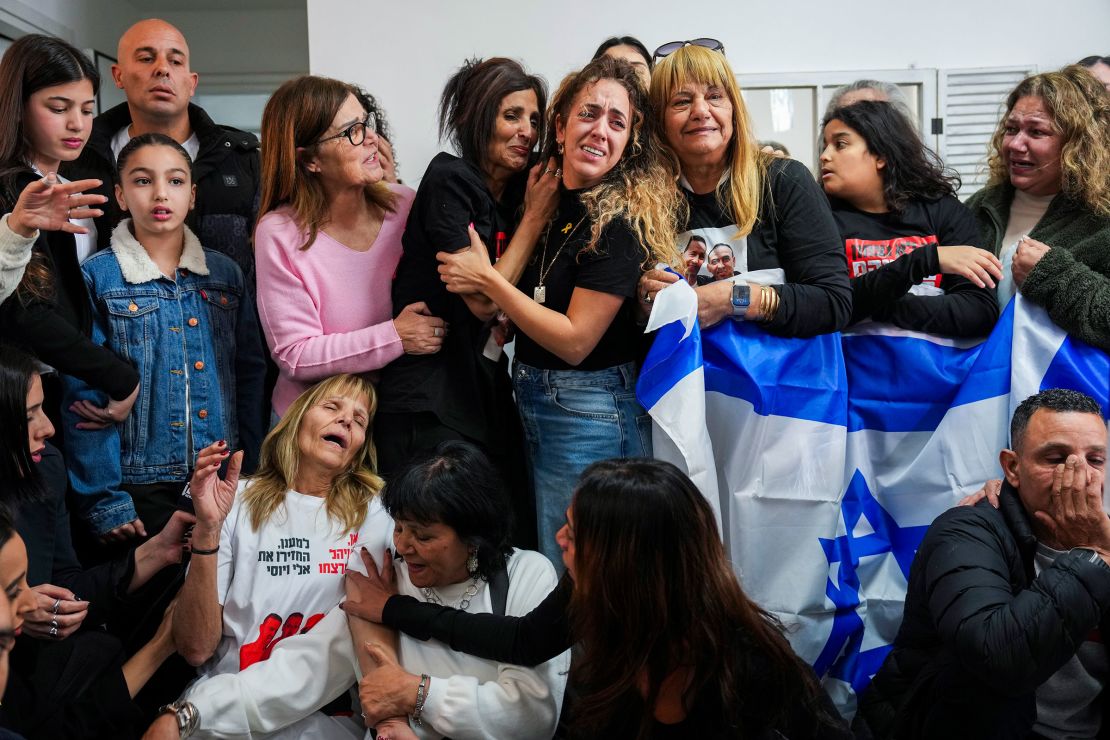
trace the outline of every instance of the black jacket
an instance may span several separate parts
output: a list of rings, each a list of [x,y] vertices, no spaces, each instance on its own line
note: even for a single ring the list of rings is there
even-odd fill
[[[0,340],[21,347],[64,374],[73,376],[119,400],[127,397],[139,382],[138,372],[133,367],[106,348],[95,344],[89,339],[92,317],[90,300],[77,259],[74,237],[66,232],[42,232],[32,249],[37,259],[41,259],[52,276],[51,294],[44,300],[22,295],[19,290],[0,305]],[[13,205],[18,194],[37,176],[29,170],[15,177],[14,192],[5,194],[4,203]],[[6,205],[4,212],[11,211],[11,205]]]
[[[1077,548],[1057,558],[1052,566],[1034,577],[1035,540],[1029,518],[1015,490],[1004,483],[998,511],[984,501],[974,507],[956,507],[942,514],[930,527],[912,564],[902,624],[890,653],[861,699],[855,726],[857,737],[898,738],[1027,738],[1036,716],[1035,690],[1068,661],[1093,628],[1110,629],[1103,615],[1110,606],[1110,568],[1092,551]],[[1103,732],[1108,728],[1104,691]]]
[[[253,134],[214,123],[202,108],[191,103],[188,110],[190,125],[200,144],[194,167],[193,181],[196,185],[196,204],[186,223],[199,238],[204,247],[217,250],[231,257],[240,267],[253,291],[254,279],[254,262],[251,241],[258,206],[260,177],[259,142]],[[104,184],[96,191],[109,197],[102,217],[97,220],[98,250],[108,246],[112,230],[123,217],[114,195],[114,185],[117,180],[111,142],[117,131],[131,123],[131,113],[125,102],[103,113],[95,119],[88,143],[78,160],[61,167],[62,174],[69,179],[99,178]]]

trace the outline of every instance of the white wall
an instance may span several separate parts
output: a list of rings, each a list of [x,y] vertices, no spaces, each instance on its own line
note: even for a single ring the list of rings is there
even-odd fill
[[[135,7],[126,0],[85,0],[78,2],[71,0],[0,0],[0,21],[26,32],[46,33],[56,35],[83,49],[92,49],[114,56],[119,35],[132,23],[141,17]]]
[[[1032,63],[1043,71],[1093,53],[1110,54],[1110,2],[1106,0],[1061,0],[1046,5],[1042,0],[925,0],[912,3],[874,0],[711,0],[688,4],[665,0],[558,0],[554,2],[424,0],[391,2],[387,10],[364,0],[308,0],[310,68],[312,72],[358,82],[379,98],[387,110],[395,135],[403,177],[414,185],[439,146],[435,137],[435,103],[446,79],[468,55],[516,57],[554,86],[562,75],[586,62],[599,42],[612,34],[638,36],[650,49],[667,41],[708,35],[722,40],[736,73],[923,67],[955,68]]]

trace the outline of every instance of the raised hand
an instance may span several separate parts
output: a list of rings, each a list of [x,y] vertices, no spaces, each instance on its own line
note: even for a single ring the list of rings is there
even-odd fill
[[[230,456],[225,477],[221,479],[218,472],[220,467],[229,456],[226,440],[220,440],[200,451],[189,486],[198,525],[210,530],[218,530],[230,511],[235,496],[244,453],[240,451]]]
[[[73,224],[69,219],[81,219],[101,216],[103,212],[94,206],[107,202],[107,197],[96,194],[86,194],[82,191],[100,186],[102,181],[95,179],[80,180],[67,183],[60,183],[55,173],[49,173],[46,177],[29,183],[20,194],[8,220],[8,227],[23,237],[30,237],[36,229],[46,231],[64,231],[77,234],[86,234],[88,229]]]
[[[1069,455],[1065,462],[1057,466],[1054,472],[1050,496],[1046,510],[1034,511],[1034,517],[1048,531],[1051,542],[1045,542],[1056,549],[1065,550],[1077,547],[1088,547],[1096,550],[1106,559],[1110,559],[1110,519],[1103,508],[1102,499],[1103,475],[1101,470],[1088,466],[1075,455]]]

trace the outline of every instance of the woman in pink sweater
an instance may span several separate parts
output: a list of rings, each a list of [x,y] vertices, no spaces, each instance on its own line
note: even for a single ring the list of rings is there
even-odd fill
[[[377,370],[403,354],[427,354],[439,351],[447,326],[421,303],[407,304],[394,320],[389,287],[401,254],[401,237],[414,194],[412,188],[384,183],[374,127],[351,85],[325,77],[303,76],[286,82],[275,92],[264,110],[261,206],[255,238],[259,314],[270,351],[280,372],[272,397],[273,410],[279,417],[299,394],[315,381],[339,373],[363,373]]]

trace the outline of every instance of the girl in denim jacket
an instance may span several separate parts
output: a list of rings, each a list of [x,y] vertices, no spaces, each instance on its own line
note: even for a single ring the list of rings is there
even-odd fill
[[[261,414],[265,363],[257,321],[241,270],[226,256],[205,248],[183,223],[195,200],[191,158],[177,142],[162,134],[143,134],[131,140],[118,155],[116,197],[122,209],[130,214],[113,232],[111,248],[90,256],[81,266],[93,303],[93,338],[136,366],[142,388],[133,413],[121,424],[108,426],[82,421],[78,415],[84,404],[103,405],[102,394],[77,381],[68,381],[66,419],[77,427],[67,452],[72,487],[78,495],[78,510],[93,532],[107,542],[158,532],[172,514],[197,452],[218,440],[246,451],[246,469],[252,470],[263,432]]]

